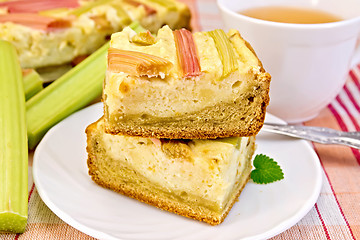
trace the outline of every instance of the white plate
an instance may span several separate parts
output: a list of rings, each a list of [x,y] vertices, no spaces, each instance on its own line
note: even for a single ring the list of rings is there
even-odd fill
[[[278,182],[266,185],[260,185],[249,182],[223,223],[217,226],[212,226],[155,208],[98,186],[90,178],[87,173],[86,137],[84,132],[87,125],[97,120],[102,114],[102,104],[98,103],[74,114],[51,129],[45,136],[35,151],[33,167],[33,176],[38,191],[42,199],[51,210],[64,221],[75,228],[91,236],[102,239],[152,239],[156,240],[169,239],[263,239],[271,237],[284,231],[298,222],[310,210],[317,200],[320,191],[322,180],[321,168],[316,154],[307,142],[269,133],[260,133],[257,138],[257,153],[263,153],[272,157],[277,161],[284,171],[285,179]],[[268,113],[267,118],[273,122],[283,122]]]

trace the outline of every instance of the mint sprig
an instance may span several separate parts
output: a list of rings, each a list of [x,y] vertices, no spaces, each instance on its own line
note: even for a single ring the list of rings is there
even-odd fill
[[[278,181],[284,178],[284,175],[282,170],[276,161],[275,161],[271,158],[263,154],[257,154],[253,160],[253,164],[255,168],[251,173],[251,178],[255,183],[262,184],[266,184]]]

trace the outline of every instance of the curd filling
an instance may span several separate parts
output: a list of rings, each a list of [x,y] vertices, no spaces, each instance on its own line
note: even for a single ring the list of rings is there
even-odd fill
[[[126,164],[136,172],[147,179],[155,185],[160,187],[168,192],[183,192],[217,204],[219,208],[223,207],[229,197],[229,193],[233,190],[235,184],[244,169],[247,156],[246,151],[249,138],[245,137],[239,138],[236,147],[232,144],[215,140],[193,140],[188,142],[185,148],[189,148],[181,158],[170,157],[148,138],[130,137],[119,135],[103,134],[103,139],[105,150],[112,159]]]

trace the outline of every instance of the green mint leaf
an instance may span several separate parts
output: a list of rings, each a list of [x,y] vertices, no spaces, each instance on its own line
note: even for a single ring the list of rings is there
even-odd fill
[[[282,170],[275,160],[263,154],[257,154],[254,159],[253,164],[255,168],[251,173],[251,178],[255,183],[262,184],[266,184],[278,181],[284,178],[284,175]]]

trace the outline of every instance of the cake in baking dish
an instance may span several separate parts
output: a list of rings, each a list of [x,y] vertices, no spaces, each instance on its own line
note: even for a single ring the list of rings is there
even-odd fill
[[[145,137],[177,139],[202,139],[238,136],[252,136],[257,134],[263,124],[265,113],[269,100],[269,93],[270,75],[265,71],[250,45],[242,38],[238,31],[230,30],[227,34],[222,30],[192,33],[184,29],[173,31],[168,26],[164,26],[158,32],[156,36],[146,33],[137,34],[129,28],[112,35],[108,56],[108,64],[103,94],[105,130],[109,133]]]
[[[104,44],[112,33],[120,31],[134,21],[138,21],[146,29],[155,32],[165,24],[175,29],[184,27],[190,29],[190,12],[188,7],[183,3],[172,0],[66,0],[59,1],[50,0],[13,0],[0,3],[0,39],[6,40],[12,43],[17,49],[22,68],[38,68],[64,64],[70,62],[76,57],[90,54]]]
[[[191,140],[180,140],[156,139],[109,134],[104,131],[104,120],[100,119],[86,128],[89,175],[97,184],[162,209],[214,225],[221,223],[224,219],[240,194],[245,185],[249,179],[251,168],[251,160],[255,147],[255,137],[238,137],[210,140],[195,139]]]

